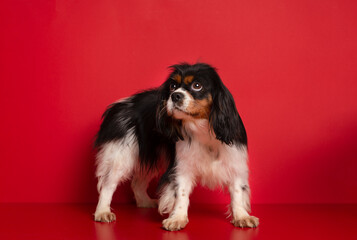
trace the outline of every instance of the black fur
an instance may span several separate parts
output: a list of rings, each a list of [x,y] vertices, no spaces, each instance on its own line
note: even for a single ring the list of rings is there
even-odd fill
[[[213,103],[210,116],[210,123],[216,135],[217,139],[229,145],[234,144],[242,144],[247,145],[247,137],[245,129],[242,121],[236,109],[235,103],[233,98],[231,94],[221,81],[218,82],[217,91],[213,95]]]
[[[166,94],[163,99],[164,100],[168,99],[169,95],[169,86],[173,78],[177,74],[182,76],[182,80],[186,76],[192,75],[196,81],[200,82],[204,85],[204,89],[199,92],[190,91],[189,86],[182,84],[182,87],[189,91],[195,99],[202,99],[208,96],[206,94],[212,94],[213,102],[209,119],[212,128],[218,140],[229,145],[234,144],[242,144],[247,145],[247,135],[242,121],[237,111],[234,100],[230,92],[225,86],[216,71],[216,69],[209,65],[204,63],[199,63],[192,65],[185,63],[180,64],[171,66],[172,72],[167,82],[163,85],[166,90]]]
[[[206,97],[210,93],[213,99],[213,102],[209,119],[210,124],[215,134],[217,139],[228,145],[234,144],[238,145],[242,144],[247,146],[247,137],[245,128],[236,108],[234,100],[230,92],[225,86],[214,68],[207,64],[201,63],[190,65],[186,63],[170,66],[172,72],[167,81],[162,86],[162,104],[169,98],[170,94],[169,87],[173,80],[176,74],[180,75],[182,80],[186,76],[192,75],[196,80],[201,82],[206,87],[198,93],[192,92],[188,87],[183,84],[177,87],[182,87],[189,91],[195,99],[201,99]],[[170,164],[167,170],[160,180],[159,185],[159,189],[163,187],[167,183],[175,181],[175,162]],[[173,136],[180,136],[179,138],[183,141],[180,129]],[[169,127],[168,129],[170,133],[175,132]],[[189,137],[187,141],[191,141],[191,137]]]
[[[157,107],[160,101],[159,95],[159,90],[155,89],[136,94],[126,100],[121,101],[110,105],[103,115],[103,120],[95,142],[95,146],[98,147],[108,142],[118,140],[124,137],[130,129],[134,129],[139,148],[139,156],[141,168],[142,167],[149,170],[154,167],[157,167],[157,164],[161,156],[172,158],[175,154],[172,152],[175,151],[174,141],[164,134],[162,134],[156,126],[156,117]],[[169,158],[168,161],[172,161]]]
[[[149,170],[156,167],[162,155],[167,161],[168,169],[160,181],[160,185],[171,180],[175,167],[175,142],[183,139],[181,131],[181,121],[169,117],[166,110],[166,102],[171,95],[170,86],[175,75],[181,75],[182,79],[186,76],[194,76],[195,81],[200,81],[204,86],[204,90],[197,92],[192,92],[188,85],[182,84],[182,87],[189,91],[195,99],[201,99],[206,98],[210,93],[213,101],[209,118],[210,124],[218,140],[226,144],[247,144],[247,135],[242,121],[237,111],[232,95],[224,85],[214,68],[207,64],[199,63],[192,65],[186,63],[170,66],[172,71],[168,78],[159,88],[146,91],[136,94],[125,100],[110,105],[103,115],[103,120],[94,145],[99,148],[105,143],[121,139],[126,136],[129,130],[133,128],[139,147],[139,155],[141,167]]]

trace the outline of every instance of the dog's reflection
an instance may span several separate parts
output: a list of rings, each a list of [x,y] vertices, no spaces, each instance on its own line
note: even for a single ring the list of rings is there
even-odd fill
[[[115,240],[119,238],[117,238],[115,229],[116,227],[116,223],[103,223],[95,222],[95,230],[97,239],[102,240]],[[247,240],[256,239],[258,234],[258,228],[232,228],[229,239],[232,240]],[[162,240],[190,240],[189,233],[185,231],[169,232],[162,229],[157,230],[162,232],[161,237]],[[219,229],[217,229],[216,235],[226,236],[227,232],[219,234]]]
[[[180,231],[178,232],[169,232],[165,231],[162,235],[162,240],[189,240],[188,234],[185,232]]]
[[[116,240],[115,231],[114,229],[116,224],[114,223],[116,222],[110,223],[105,223],[95,222],[94,225],[95,225],[95,229],[96,235],[98,240]]]
[[[230,240],[247,240],[256,239],[256,238],[258,234],[258,228],[234,228],[231,233]]]

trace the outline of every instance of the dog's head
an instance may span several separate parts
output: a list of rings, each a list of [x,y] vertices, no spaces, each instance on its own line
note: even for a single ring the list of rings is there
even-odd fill
[[[218,140],[230,145],[234,143],[242,143],[246,144],[246,136],[243,124],[238,114],[233,97],[225,86],[214,68],[207,64],[199,63],[192,65],[185,63],[181,64],[170,66],[172,72],[160,89],[161,95],[161,103],[158,109],[158,126],[161,131],[173,137],[177,140],[182,137],[180,126],[183,121],[193,121],[196,119],[207,119]]]

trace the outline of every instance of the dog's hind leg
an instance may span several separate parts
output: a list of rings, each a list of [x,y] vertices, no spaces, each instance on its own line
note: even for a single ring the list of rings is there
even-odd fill
[[[111,222],[116,220],[115,214],[111,212],[110,206],[113,194],[116,189],[118,184],[123,182],[131,177],[137,161],[137,145],[135,140],[129,139],[127,137],[121,140],[110,142],[103,145],[97,155],[97,168],[96,175],[98,178],[98,183],[99,199],[94,216],[96,221],[105,222]]]
[[[150,198],[150,197],[147,192],[147,189],[151,180],[156,176],[152,173],[143,173],[142,171],[138,170],[138,172],[134,174],[134,176],[131,183],[131,187],[134,193],[135,198],[137,206],[137,207],[146,208],[153,208],[157,207],[157,200],[155,199]]]

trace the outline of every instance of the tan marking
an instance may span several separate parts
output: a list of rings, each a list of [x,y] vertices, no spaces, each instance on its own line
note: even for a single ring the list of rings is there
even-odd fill
[[[177,83],[181,84],[182,79],[180,75],[176,74],[173,78]]]
[[[212,97],[210,94],[207,98],[200,100],[195,100],[191,101],[189,106],[187,108],[187,112],[192,116],[195,118],[203,118],[208,119],[211,110],[212,102]]]
[[[191,84],[194,78],[194,76],[190,75],[188,77],[187,75],[184,79],[184,83],[187,85]]]

